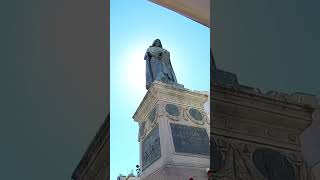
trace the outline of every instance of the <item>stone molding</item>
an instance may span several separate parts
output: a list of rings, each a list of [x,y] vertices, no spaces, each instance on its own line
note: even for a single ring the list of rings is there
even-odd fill
[[[133,117],[133,118],[136,122],[140,122],[145,121],[147,115],[155,104],[159,101],[174,102],[178,102],[182,105],[187,105],[197,107],[203,107],[204,104],[207,100],[208,95],[206,93],[198,91],[192,91],[185,88],[181,88],[181,87],[169,84],[163,83],[159,81],[154,81],[147,93],[143,99]]]
[[[208,98],[207,92],[193,91],[187,89],[182,87],[155,81],[151,86],[139,106],[133,117],[134,121],[139,123],[141,133],[139,133],[138,141],[141,142],[155,125],[161,116],[165,116],[172,121],[180,121],[184,120],[190,122],[195,125],[204,125],[210,123],[210,119],[204,111],[204,104]],[[199,109],[203,117],[202,123],[199,123],[192,118],[187,111],[191,108]],[[176,105],[179,110],[179,115],[177,116],[170,115],[166,110],[165,107],[168,104]],[[152,124],[148,121],[148,117],[153,109],[156,109],[156,113],[154,122]]]
[[[216,68],[211,50],[211,59],[212,63],[211,72],[213,76],[213,80],[211,80],[211,94],[214,96],[210,98],[212,116],[211,137],[221,137],[225,138],[227,143],[231,143],[234,141],[242,141],[246,143],[252,143],[261,146],[277,149],[282,152],[293,152],[294,155],[287,154],[288,157],[298,157],[301,167],[301,171],[297,170],[296,171],[303,174],[294,180],[306,180],[310,178],[310,171],[306,171],[306,161],[310,167],[314,159],[320,156],[314,155],[315,149],[319,149],[316,136],[308,140],[305,138],[317,134],[315,128],[319,123],[319,119],[320,100],[319,96],[297,92],[290,94],[274,91],[275,90],[266,91],[262,89],[245,86],[239,83],[236,74],[221,70]],[[320,169],[319,167],[317,173],[315,180],[320,179]],[[259,177],[253,178],[247,177],[243,179],[256,179],[260,180]],[[303,146],[305,153],[300,152]],[[242,149],[235,145],[236,149]],[[301,140],[301,134],[304,137]],[[306,154],[308,157],[306,160]]]
[[[303,157],[301,150],[301,143],[299,137],[304,130],[312,123],[313,119],[312,115],[317,107],[312,103],[307,104],[299,101],[293,101],[283,98],[286,96],[270,95],[266,95],[259,92],[245,90],[240,88],[216,85],[212,85],[214,93],[211,97],[211,109],[214,113],[212,114],[213,126],[211,126],[211,135],[216,139],[218,148],[222,152],[224,164],[224,169],[241,169],[242,173],[238,174],[237,178],[241,177],[245,179],[267,180],[255,167],[252,162],[252,154],[255,149],[263,147],[275,150],[286,156],[294,167],[294,172],[298,175],[294,180],[306,179],[309,175]],[[219,178],[223,180],[236,179],[226,172],[221,170],[216,174],[230,178]],[[239,157],[237,159],[238,166],[229,162],[234,160],[236,154],[228,155],[231,147],[233,153],[237,152]],[[227,147],[228,151],[224,148]]]
[[[211,97],[211,106],[215,113],[215,115],[220,113],[226,115],[236,116],[247,119],[253,121],[263,122],[267,124],[276,124],[285,128],[290,128],[302,131],[311,124],[312,120],[312,114],[315,109],[312,106],[308,106],[297,103],[295,104],[268,97],[260,96],[256,94],[250,94],[246,92],[229,88],[224,87],[214,86],[214,96]]]

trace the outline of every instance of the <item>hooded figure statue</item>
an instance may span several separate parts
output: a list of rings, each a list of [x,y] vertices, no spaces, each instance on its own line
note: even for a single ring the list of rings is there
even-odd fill
[[[147,90],[151,86],[152,82],[156,80],[171,84],[178,84],[170,61],[170,52],[162,48],[161,40],[157,39],[156,39],[150,47],[148,48],[144,58],[146,61],[146,88]]]

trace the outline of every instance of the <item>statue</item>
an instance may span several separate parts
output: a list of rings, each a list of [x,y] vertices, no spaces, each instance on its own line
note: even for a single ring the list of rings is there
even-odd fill
[[[162,48],[161,40],[157,39],[156,39],[150,47],[148,48],[144,58],[146,61],[146,88],[147,90],[151,86],[152,82],[156,80],[171,84],[178,84],[171,64],[170,59],[170,54],[167,50]]]

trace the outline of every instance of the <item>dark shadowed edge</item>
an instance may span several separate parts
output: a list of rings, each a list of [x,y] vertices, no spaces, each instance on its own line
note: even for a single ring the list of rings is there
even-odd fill
[[[90,162],[94,161],[95,158],[99,155],[99,151],[102,149],[104,145],[108,145],[107,149],[109,149],[110,148],[108,143],[107,143],[110,139],[110,114],[108,114],[108,115],[92,141],[89,146],[79,163],[74,171],[71,178],[75,180],[79,178],[79,176],[83,175],[90,165]],[[110,155],[106,153],[108,162],[107,163],[109,166]],[[105,170],[109,171],[109,168]]]

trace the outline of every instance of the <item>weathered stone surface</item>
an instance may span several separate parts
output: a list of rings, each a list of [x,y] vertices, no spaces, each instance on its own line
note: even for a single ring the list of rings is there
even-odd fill
[[[144,146],[143,142],[147,140],[149,135],[153,133],[153,129],[157,126],[159,130],[160,147],[161,151],[161,156],[142,171],[141,176],[141,180],[153,180],[162,179],[170,180],[187,179],[193,175],[196,180],[207,180],[206,169],[210,167],[209,154],[209,140],[208,136],[209,132],[209,119],[204,111],[204,103],[206,103],[208,99],[207,92],[192,91],[179,86],[156,81],[152,83],[152,84],[133,117],[135,121],[140,124],[145,123],[145,136],[140,139],[140,164],[145,164],[145,160],[143,158],[144,150]],[[189,113],[189,109],[196,109],[201,113],[203,120],[199,124]],[[154,122],[152,123],[149,118],[153,112],[156,108],[156,113]],[[186,129],[176,128],[171,129],[171,124],[175,123],[179,126],[187,127]],[[184,134],[186,131],[190,135]],[[200,146],[205,148],[199,148]]]
[[[154,108],[150,113],[148,117],[149,121],[151,124],[155,121],[156,113],[156,108]]]
[[[158,127],[155,127],[147,136],[143,141],[142,144],[142,155],[141,153],[142,159],[142,170],[144,170],[153,163],[161,157],[160,139],[159,135],[159,131]]]
[[[210,154],[209,141],[208,134],[204,128],[193,127],[189,126],[171,123],[170,126],[175,149],[176,152],[181,153],[197,154],[200,155],[209,156]]]
[[[223,166],[223,157],[220,149],[215,140],[213,136],[211,136],[210,139],[210,169],[214,171],[214,172],[218,172],[218,171],[222,170]]]
[[[305,159],[310,167],[319,162],[320,143],[319,138],[319,116],[315,119],[315,110],[319,111],[320,108],[319,97],[313,95],[302,93],[297,93],[287,94],[275,91],[265,91],[261,89],[245,86],[238,83],[236,75],[225,71],[220,70],[215,66],[212,53],[211,51],[211,73],[213,77],[211,81],[211,112],[213,112],[211,119],[211,136],[217,140],[217,150],[212,152],[221,151],[223,156],[223,168],[219,169],[214,178],[221,180],[236,180],[240,179],[251,180],[265,180],[284,179],[305,180],[310,178],[306,167]],[[251,158],[256,149],[266,148],[271,149],[283,155],[274,155],[278,153],[271,153],[272,158],[263,158],[256,161],[255,166]],[[320,173],[318,173],[315,179],[320,179]],[[256,166],[261,170],[257,171]],[[214,163],[219,165],[219,161]],[[284,160],[286,156],[288,161]],[[303,131],[301,138],[299,137]]]
[[[292,164],[288,161],[287,157],[280,153],[280,152],[267,148],[259,148],[254,151],[253,156],[253,161],[255,166],[260,172],[263,176],[271,180],[295,180],[295,175],[294,170]]]
[[[144,137],[145,133],[146,126],[146,122],[142,122],[141,124],[140,122],[139,129],[139,134],[138,139],[139,141]]]
[[[294,180],[305,180],[307,176],[307,170],[305,166],[301,155],[299,152],[285,149],[272,147],[270,148],[267,146],[256,143],[249,142],[245,140],[240,140],[228,138],[216,135],[215,137],[216,143],[220,152],[222,156],[222,165],[217,170],[215,174],[215,178],[221,180],[236,180],[240,179],[249,180],[271,180],[284,179],[288,178]],[[268,149],[266,153],[262,150]]]
[[[299,136],[310,124],[312,120],[311,115],[314,109],[311,104],[307,106],[300,102],[296,101],[295,103],[289,102],[284,95],[273,93],[268,95],[257,93],[249,88],[237,87],[230,87],[219,85],[213,85],[213,92],[211,98],[211,107],[213,111],[211,132],[217,143],[218,148],[221,152],[223,156],[223,166],[215,175],[218,180],[236,180],[240,179],[253,180],[274,180],[281,179],[304,180],[308,178],[306,167],[301,151],[301,144]],[[261,152],[257,149],[267,149],[273,149]]]

